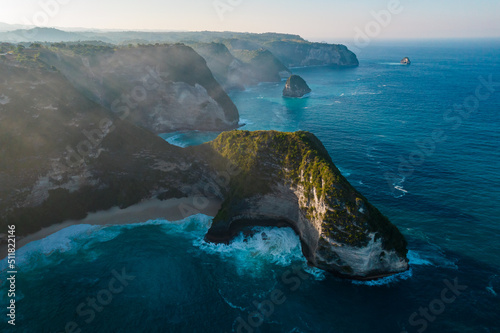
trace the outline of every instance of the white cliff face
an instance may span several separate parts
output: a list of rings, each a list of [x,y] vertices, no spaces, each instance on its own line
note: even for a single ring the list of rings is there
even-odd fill
[[[393,250],[387,251],[383,246],[381,237],[377,238],[377,234],[365,229],[365,234],[368,240],[367,244],[362,246],[356,246],[338,241],[328,235],[326,231],[329,222],[324,219],[326,213],[336,211],[321,198],[317,195],[315,187],[309,195],[301,185],[297,187],[281,184],[277,184],[270,193],[245,199],[241,205],[245,209],[238,209],[238,214],[231,217],[230,223],[236,222],[240,220],[283,221],[295,230],[302,242],[304,253],[310,263],[320,268],[347,276],[360,278],[390,274],[404,271],[408,269],[408,262]],[[364,202],[360,200],[358,204],[358,213],[366,210]],[[349,211],[345,204],[339,203],[342,210]],[[347,213],[354,216],[354,212]]]

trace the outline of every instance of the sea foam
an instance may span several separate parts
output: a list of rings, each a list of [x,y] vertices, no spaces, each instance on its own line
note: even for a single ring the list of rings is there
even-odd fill
[[[206,242],[202,237],[196,239],[192,244],[208,254],[217,255],[226,261],[234,263],[238,274],[243,275],[247,274],[256,275],[266,271],[265,267],[270,264],[286,267],[290,266],[294,263],[300,262],[304,271],[313,276],[314,279],[319,280],[324,279],[324,271],[316,268],[307,267],[307,262],[302,253],[300,239],[291,228],[263,227],[254,227],[252,235],[248,236],[241,233],[228,244],[218,244]]]
[[[16,251],[16,266],[19,268],[23,268],[30,267],[30,264],[39,261],[55,252],[68,252],[75,248],[75,242],[79,239],[90,237],[94,233],[103,227],[84,224],[79,225],[74,225],[63,229],[40,240],[34,241],[27,244]],[[6,257],[4,260],[0,261],[0,271],[6,270],[8,265]]]

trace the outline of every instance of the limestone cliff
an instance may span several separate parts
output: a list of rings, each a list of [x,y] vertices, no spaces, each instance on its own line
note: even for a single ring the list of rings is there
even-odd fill
[[[223,86],[226,91],[235,89],[238,90],[243,90],[246,85],[255,84],[255,80],[253,80],[250,69],[245,67],[243,63],[231,54],[224,44],[218,43],[197,43],[191,45],[195,51],[201,55],[206,60],[207,64],[217,81]]]
[[[190,45],[207,61],[207,64],[217,80],[226,90],[238,89],[241,90],[248,86],[255,85],[262,82],[279,82],[282,78],[290,75],[290,71],[269,51],[261,49],[252,50],[231,48],[231,52],[223,43],[199,43]],[[235,46],[241,47],[246,45],[235,44]]]
[[[404,271],[408,268],[406,256],[406,241],[396,227],[347,182],[335,166],[322,144],[315,136],[307,132],[285,133],[271,131],[261,132],[234,131],[221,134],[217,139],[206,145],[226,159],[235,163],[242,172],[231,180],[230,190],[222,207],[206,237],[209,241],[226,242],[246,227],[256,225],[275,225],[292,227],[300,237],[303,245],[303,251],[310,264],[345,277],[367,279]]]
[[[298,98],[302,97],[307,94],[308,94],[312,91],[307,84],[303,78],[297,75],[292,75],[287,81],[283,91],[283,96],[286,97]]]
[[[89,98],[120,116],[126,113],[130,121],[155,133],[161,133],[178,130],[223,130],[237,127],[239,116],[236,107],[215,79],[206,64],[205,60],[189,47],[180,44],[170,45],[145,46],[128,48],[104,48],[97,51],[89,45],[75,45],[67,46],[61,43],[58,48],[42,49],[40,57],[43,61],[56,68],[79,90]]]
[[[203,188],[210,174],[205,166],[194,159],[187,151],[169,144],[153,133],[134,125],[126,118],[120,119],[98,104],[86,98],[59,73],[0,64],[0,90],[3,102],[0,106],[0,228],[5,231],[7,224],[15,224],[18,237],[69,219],[83,219],[88,213],[117,206],[124,208],[139,202],[144,199],[158,196],[165,198],[191,195],[191,190],[182,189],[197,186]]]
[[[232,49],[231,52],[233,55],[247,66],[249,74],[254,84],[262,82],[281,82],[282,76],[287,77],[291,74],[288,68],[273,54],[268,50],[261,48],[256,50],[236,49]]]

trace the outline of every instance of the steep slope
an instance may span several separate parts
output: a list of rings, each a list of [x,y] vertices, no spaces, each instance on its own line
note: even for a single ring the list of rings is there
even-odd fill
[[[239,116],[236,107],[215,79],[206,64],[205,60],[189,47],[179,44],[136,47],[130,48],[99,48],[89,45],[70,45],[58,44],[59,48],[42,49],[40,58],[49,65],[57,68],[76,88],[85,93],[87,97],[118,114],[128,113],[127,118],[132,122],[155,133],[161,133],[178,130],[221,130],[234,128],[238,125]]]
[[[300,98],[307,94],[308,94],[312,91],[303,78],[297,75],[293,75],[289,77],[283,90],[283,96],[285,97]]]
[[[262,82],[280,82],[283,77],[288,77],[291,73],[286,66],[269,51],[264,49],[253,50],[237,49],[232,49],[231,51],[234,56],[248,66],[251,74],[251,77],[255,83],[254,84]]]
[[[206,60],[207,64],[217,81],[223,86],[226,91],[234,89],[243,90],[246,85],[255,84],[255,79],[253,79],[251,70],[231,54],[224,44],[218,43],[197,43],[190,46]]]
[[[110,114],[108,110],[84,97],[79,91],[73,88],[60,73],[40,70],[32,70],[0,64],[0,229],[5,230],[8,223],[15,224],[18,236],[36,231],[41,228],[68,219],[82,219],[90,212],[110,208],[114,206],[127,207],[144,199],[160,195],[164,198],[171,196],[184,196],[181,189],[195,184],[205,184],[203,165],[193,163],[193,158],[188,156],[188,152],[170,145],[154,134]]]
[[[357,66],[359,63],[355,54],[350,51],[345,45],[309,42],[297,35],[270,33],[257,34],[253,33],[218,32],[205,31],[201,32],[136,32],[132,31],[126,32],[88,32],[68,33],[54,29],[35,29],[31,30],[20,30],[15,33],[0,33],[0,40],[15,42],[38,41],[62,41],[95,40],[125,45],[139,43],[175,43],[182,42],[191,44],[202,43],[224,43],[230,51],[234,49],[252,51],[260,49],[268,50],[287,67],[292,67],[318,65],[333,65],[341,67]]]
[[[301,238],[304,254],[311,264],[345,277],[367,279],[404,271],[408,268],[406,256],[406,241],[396,227],[348,183],[335,166],[323,145],[315,136],[307,132],[285,133],[270,131],[257,132],[234,131],[221,134],[216,140],[205,145],[204,149],[211,149],[233,163],[242,171],[231,179],[229,194],[206,237],[209,241],[220,242],[227,242],[246,227],[257,225],[291,226]]]
[[[301,238],[304,254],[311,264],[347,278],[370,279],[403,271],[408,268],[406,257],[406,241],[397,228],[349,184],[336,168],[321,142],[310,133],[302,132],[295,133],[234,131],[223,133],[214,141],[203,145],[184,149],[172,146],[151,132],[129,122],[125,114],[115,116],[98,104],[88,99],[56,71],[24,68],[16,64],[1,64],[0,71],[0,229],[5,230],[8,224],[16,224],[16,235],[21,236],[68,219],[82,220],[88,213],[117,206],[124,208],[149,198],[191,197],[196,199],[191,206],[178,208],[196,212],[197,203],[210,197],[225,201],[206,237],[210,241],[227,242],[244,228],[257,225],[291,226]]]
[[[255,85],[261,82],[279,82],[282,78],[290,75],[289,70],[269,51],[258,48],[254,50],[242,49],[234,48],[248,46],[248,43],[241,44],[233,40],[233,44],[231,44],[231,52],[223,43],[199,43],[191,45],[207,62],[207,64],[217,80],[227,91],[233,89],[244,89],[246,86]]]

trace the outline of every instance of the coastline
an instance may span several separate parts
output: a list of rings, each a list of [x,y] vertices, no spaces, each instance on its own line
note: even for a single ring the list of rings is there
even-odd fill
[[[170,221],[177,221],[196,214],[204,214],[210,216],[215,216],[221,207],[222,201],[218,199],[207,198],[208,204],[203,209],[197,209],[193,208],[193,201],[197,198],[188,197],[183,198],[175,198],[162,201],[158,199],[153,199],[147,200],[123,209],[116,207],[103,211],[88,214],[86,218],[79,220],[69,220],[43,228],[37,232],[21,237],[16,238],[16,251],[31,242],[40,240],[61,230],[70,226],[82,224],[97,225],[121,225],[145,222],[155,219],[164,219]],[[0,260],[4,260],[7,256],[7,244],[0,244]],[[180,208],[181,205],[185,205],[191,209],[183,214]]]

